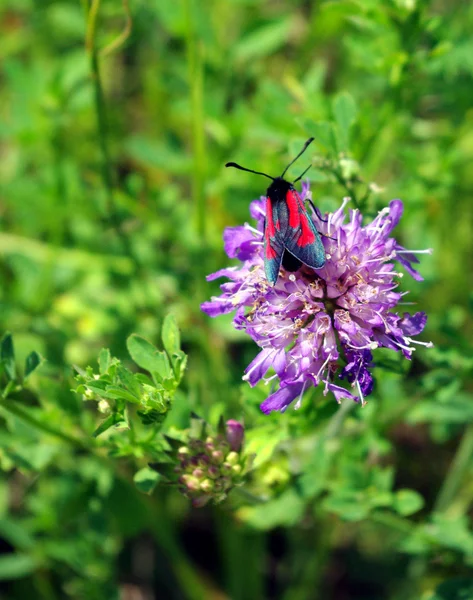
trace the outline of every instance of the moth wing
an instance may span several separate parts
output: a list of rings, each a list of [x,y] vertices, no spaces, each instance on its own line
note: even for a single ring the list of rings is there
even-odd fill
[[[289,252],[303,263],[310,267],[317,269],[323,267],[326,261],[325,250],[319,233],[308,212],[307,211],[303,202],[296,190],[292,189],[287,192],[286,197],[286,203],[288,210],[288,224],[285,231],[284,242],[284,246]]]
[[[266,206],[266,217],[264,231],[264,267],[266,276],[270,284],[274,286],[277,281],[284,251],[284,246],[279,231],[279,223],[277,219],[277,211],[273,209],[273,204],[268,196]]]

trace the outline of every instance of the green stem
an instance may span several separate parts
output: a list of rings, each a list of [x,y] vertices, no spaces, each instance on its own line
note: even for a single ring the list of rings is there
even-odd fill
[[[434,511],[439,513],[446,512],[456,496],[468,470],[471,466],[471,462],[473,454],[473,424],[469,424],[466,428],[456,453],[442,485],[434,506]]]
[[[168,557],[176,578],[186,599],[191,600],[202,600],[203,598],[216,597],[220,595],[218,590],[214,590],[210,588],[209,582],[204,581],[199,572],[188,559],[186,555],[182,550],[172,519],[162,517],[169,512],[168,508],[164,505],[162,496],[156,494],[152,497],[142,498],[143,502],[148,509],[148,520],[150,527],[150,531],[156,541],[160,546]]]
[[[83,3],[87,10],[87,23],[85,44],[90,60],[91,75],[94,91],[95,108],[97,117],[98,138],[101,154],[101,164],[102,178],[106,194],[106,203],[105,212],[121,241],[126,254],[132,258],[137,271],[141,271],[141,265],[138,258],[134,255],[131,242],[118,217],[114,191],[114,180],[112,164],[108,140],[108,124],[106,104],[100,72],[99,55],[96,42],[96,32],[99,9],[101,0],[92,0],[89,9],[88,2]],[[127,26],[123,35],[119,37],[119,45],[128,37],[131,26],[131,17],[127,11]],[[114,42],[110,51],[110,46],[105,49],[106,53],[114,50],[118,47]],[[125,8],[128,12],[128,3],[124,2]]]
[[[340,406],[336,413],[332,416],[327,426],[324,437],[325,439],[329,439],[338,436],[339,433],[343,425],[345,419],[348,413],[353,409],[356,404],[352,399],[346,399]]]
[[[384,525],[390,528],[390,529],[394,529],[405,535],[412,533],[414,526],[411,522],[393,513],[387,512],[375,512],[370,515],[369,519],[374,522]]]
[[[224,510],[217,508],[214,513],[219,545],[219,556],[225,583],[225,591],[232,600],[258,599],[264,597],[264,588],[262,564],[266,539],[264,533],[244,528],[233,521],[231,516]]]
[[[96,28],[98,15],[100,4],[100,0],[92,0],[87,17],[86,44],[86,48],[89,54],[94,93],[95,105],[97,117],[98,135],[102,158],[102,176],[107,195],[107,213],[114,212],[113,181],[112,171],[108,141],[108,126],[104,95],[100,74],[98,53],[96,43]]]
[[[32,426],[36,429],[45,433],[53,436],[81,450],[90,450],[89,446],[82,440],[66,434],[60,430],[55,428],[50,425],[39,420],[12,400],[0,400],[0,407],[7,412],[19,418],[26,423]]]
[[[202,44],[197,40],[194,29],[192,12],[193,6],[193,0],[184,0],[186,17],[186,28],[189,76],[191,108],[192,140],[194,164],[192,178],[192,191],[195,214],[196,229],[203,242],[206,237],[206,207],[204,191],[205,177],[205,143],[204,120],[203,83],[203,73]]]

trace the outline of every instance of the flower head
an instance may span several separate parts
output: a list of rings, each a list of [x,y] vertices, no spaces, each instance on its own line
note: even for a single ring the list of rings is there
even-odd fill
[[[194,415],[185,441],[167,437],[166,440],[170,448],[166,453],[168,461],[159,463],[151,463],[150,466],[163,476],[169,483],[177,485],[180,492],[189,498],[195,507],[202,507],[212,500],[215,504],[223,501],[234,487],[242,484],[248,471],[251,467],[253,457],[244,455],[243,450],[244,426],[237,421],[232,420],[219,424],[219,434],[210,431],[207,423]]]
[[[223,269],[207,277],[209,281],[223,276],[230,280],[221,285],[222,294],[203,304],[201,309],[211,317],[235,311],[234,324],[236,328],[245,330],[262,349],[247,368],[243,378],[253,386],[272,368],[276,373],[266,381],[279,378],[279,388],[262,403],[261,408],[265,414],[277,409],[283,411],[297,398],[296,409],[300,404],[303,393],[309,386],[323,385],[325,396],[330,390],[338,402],[344,397],[363,402],[373,389],[373,378],[370,371],[373,365],[372,349],[383,347],[402,352],[406,358],[411,359],[415,343],[430,345],[411,339],[423,330],[426,322],[425,312],[399,315],[395,310],[404,294],[396,290],[402,274],[395,270],[395,262],[401,263],[416,280],[423,280],[411,263],[417,263],[416,251],[407,251],[390,235],[402,216],[403,203],[395,199],[369,223],[363,225],[360,210],[350,210],[347,218],[345,207],[349,199],[345,199],[338,210],[325,216],[324,222],[317,214],[312,216],[322,237],[327,260],[323,268],[315,270],[304,265],[294,274],[282,269],[276,285],[272,287],[266,279],[263,266],[263,235],[265,211],[265,198],[251,202],[250,211],[257,227],[248,225],[227,228],[224,235],[225,249],[229,258],[239,258],[241,265]],[[302,198],[307,199],[311,194],[307,185],[303,185]],[[349,383],[351,391],[341,385],[343,379]]]

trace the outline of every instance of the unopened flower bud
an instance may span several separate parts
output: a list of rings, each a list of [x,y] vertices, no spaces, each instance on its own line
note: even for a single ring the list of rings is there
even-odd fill
[[[238,454],[235,452],[231,452],[226,456],[225,461],[225,462],[231,464],[229,465],[234,465],[238,463],[238,458],[239,460]]]
[[[214,467],[213,465],[209,467],[207,471],[209,477],[213,479],[215,479],[220,475],[219,470],[215,465]]]
[[[238,452],[241,448],[243,442],[244,434],[244,428],[242,424],[237,421],[232,419],[226,422],[226,437],[232,451]]]
[[[102,414],[106,414],[110,412],[110,406],[109,402],[105,399],[103,399],[99,401],[98,405],[98,409]]]
[[[205,480],[201,482],[200,487],[201,490],[207,493],[209,493],[213,490],[214,486],[214,483],[209,479],[205,479]]]
[[[212,462],[217,463],[217,464],[221,463],[224,459],[223,453],[219,450],[214,450],[211,454]]]
[[[185,485],[189,491],[196,491],[200,488],[200,483],[198,479],[190,475],[187,474],[182,476],[181,480]]]
[[[203,470],[199,468],[197,468],[193,470],[192,475],[197,478],[202,478],[204,474]]]
[[[236,464],[232,466],[232,473],[236,475],[239,475],[241,472],[242,468],[240,464]]]

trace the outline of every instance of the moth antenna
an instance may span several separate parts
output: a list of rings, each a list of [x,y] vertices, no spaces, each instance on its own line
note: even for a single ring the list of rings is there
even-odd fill
[[[313,165],[309,165],[300,176],[296,179],[295,179],[293,183],[295,183],[301,179],[308,171],[312,166]]]
[[[236,163],[232,162],[225,163],[225,167],[231,167],[236,168],[240,170],[264,176],[274,181],[274,178],[264,173],[248,169],[241,166]]]
[[[307,140],[304,145],[302,149],[299,153],[287,166],[283,172],[281,176],[281,178],[283,178],[285,174],[290,167],[294,162],[298,160],[298,159],[305,151],[315,138],[312,137]]]

